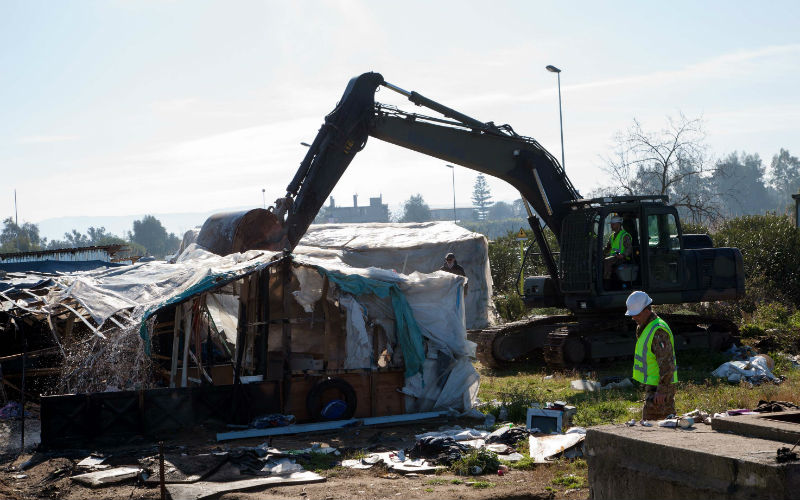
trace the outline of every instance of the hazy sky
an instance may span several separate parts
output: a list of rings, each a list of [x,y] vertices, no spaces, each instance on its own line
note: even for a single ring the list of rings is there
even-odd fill
[[[261,206],[263,187],[268,204],[283,193],[306,149],[299,142],[310,142],[352,76],[376,70],[389,82],[424,95],[481,120],[511,124],[518,133],[536,138],[557,158],[561,157],[556,76],[544,70],[549,63],[561,67],[567,173],[584,194],[603,182],[601,167],[616,134],[638,118],[646,128],[662,128],[668,115],[703,116],[711,152],[718,157],[735,150],[759,153],[766,162],[782,147],[800,154],[800,29],[800,2],[555,2],[197,1],[0,1],[0,218],[13,214],[13,188],[17,189],[21,220],[34,222],[52,217],[205,211],[234,206]],[[368,197],[382,195],[393,211],[412,194],[420,193],[433,208],[452,204],[451,173],[441,161],[370,139],[333,192],[339,205],[351,204],[354,192],[365,205]],[[468,205],[476,173],[460,167],[455,171],[457,204]],[[505,183],[491,179],[494,200],[513,200],[517,194]],[[410,110],[421,110],[383,88],[375,99]]]

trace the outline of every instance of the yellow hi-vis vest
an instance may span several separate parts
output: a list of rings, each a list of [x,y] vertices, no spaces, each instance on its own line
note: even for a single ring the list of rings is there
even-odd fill
[[[629,233],[624,230],[625,229],[621,229],[616,235],[612,234],[610,241],[611,245],[610,252],[610,256],[613,256],[618,253],[624,256],[625,251],[624,240],[625,236],[629,236]],[[624,257],[628,260],[629,260],[629,257]]]
[[[658,328],[667,332],[668,334],[673,354],[673,360],[675,361],[674,344],[674,339],[671,330],[665,321],[660,318],[656,318],[647,325],[637,340],[634,356],[633,379],[641,383],[657,386],[659,379],[659,368],[655,354],[652,353],[651,347],[655,332]],[[677,373],[677,363],[674,362],[673,383],[678,382]]]

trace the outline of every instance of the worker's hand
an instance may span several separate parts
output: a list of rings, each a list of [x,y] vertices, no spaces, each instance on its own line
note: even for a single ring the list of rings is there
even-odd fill
[[[666,401],[666,395],[662,393],[656,392],[654,396],[653,400],[656,405],[663,405]]]

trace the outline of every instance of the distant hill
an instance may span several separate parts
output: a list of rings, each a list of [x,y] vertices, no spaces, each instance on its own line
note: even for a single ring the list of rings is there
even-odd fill
[[[159,213],[116,216],[82,216],[62,217],[45,219],[36,223],[40,230],[40,235],[50,240],[57,239],[64,239],[64,233],[70,232],[74,229],[85,234],[89,227],[105,227],[107,231],[118,236],[123,237],[132,230],[133,222],[142,218],[146,215],[153,215],[161,222],[168,232],[175,233],[180,239],[186,231],[196,226],[201,226],[209,216],[215,213],[242,210],[257,207],[233,207],[206,212],[188,213]]]

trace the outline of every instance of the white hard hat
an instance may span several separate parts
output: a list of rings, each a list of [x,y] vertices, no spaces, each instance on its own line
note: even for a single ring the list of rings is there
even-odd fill
[[[648,306],[652,303],[651,297],[646,293],[642,291],[633,291],[626,301],[627,310],[625,314],[627,316],[634,316],[639,314]]]
[[[620,223],[620,225],[623,221],[623,218],[619,216],[614,216],[610,219],[610,223]]]

